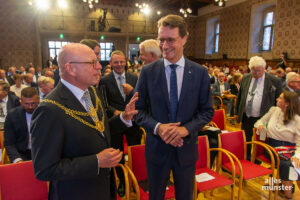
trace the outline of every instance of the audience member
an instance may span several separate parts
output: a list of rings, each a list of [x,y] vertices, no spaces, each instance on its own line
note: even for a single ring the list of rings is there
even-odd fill
[[[127,106],[124,112],[108,121],[106,114],[102,106],[102,95],[100,100],[93,85],[97,84],[99,80],[99,71],[101,67],[93,51],[85,45],[72,43],[62,46],[58,59],[60,70],[61,80],[55,88],[39,105],[33,114],[31,126],[32,142],[32,157],[35,175],[39,180],[50,181],[49,199],[66,199],[79,200],[88,198],[92,200],[101,199],[116,199],[113,171],[111,168],[116,166],[121,159],[123,153],[118,150],[110,148],[110,134],[121,132],[126,128],[125,122],[130,126],[131,119],[137,112],[135,109],[135,102],[138,98],[138,94],[135,94]]]
[[[38,84],[40,100],[43,100],[46,96],[47,95],[54,89],[54,79],[53,79],[49,77],[41,76],[38,80]]]
[[[283,68],[281,69],[285,70],[287,66],[287,56],[285,55],[288,55],[284,52],[282,52],[280,56],[280,62],[276,65],[276,69],[279,68]]]
[[[15,84],[14,80],[14,76],[16,73],[16,68],[12,66],[12,67],[9,68],[8,72],[9,74],[7,76],[7,80],[11,86],[12,85]]]
[[[49,69],[45,70],[44,76],[45,74],[45,76],[53,79],[54,78],[54,74],[52,70]]]
[[[240,89],[237,100],[236,108],[236,112],[238,115],[238,122],[242,122],[242,128],[245,132],[247,141],[251,141],[252,137],[254,123],[269,110],[270,107],[276,105],[276,98],[278,98],[282,91],[282,86],[280,80],[276,77],[265,72],[266,63],[264,59],[258,56],[253,56],[249,62],[249,66],[251,73],[244,75],[240,83]],[[250,160],[251,154],[251,145],[247,145],[247,159]]]
[[[35,71],[35,68],[34,67],[30,67],[28,70],[28,73],[31,73],[33,76],[33,82],[37,84],[38,80],[38,76]]]
[[[285,73],[288,74],[288,73],[293,71],[291,67],[287,67],[285,70]]]
[[[158,35],[159,45],[162,52],[163,58],[142,68],[141,73],[136,88],[139,93],[139,99],[135,106],[139,111],[136,117],[136,122],[145,128],[147,134],[145,155],[149,190],[149,199],[163,200],[165,196],[165,191],[169,178],[171,169],[174,177],[175,193],[175,199],[180,200],[189,200],[193,199],[196,162],[198,157],[197,145],[198,131],[206,124],[211,121],[214,112],[212,105],[210,82],[207,70],[200,65],[187,59],[183,55],[183,49],[188,37],[187,25],[183,17],[176,15],[168,15],[158,20]]]
[[[15,163],[28,160],[31,160],[31,136],[29,131],[30,127],[31,117],[33,112],[39,104],[39,97],[35,88],[31,87],[26,87],[28,88],[23,89],[21,93],[21,105],[9,111],[6,118],[4,128],[4,144],[11,163]]]
[[[283,89],[286,85],[286,80],[285,82],[286,77],[285,72],[282,68],[277,68],[276,71],[276,75],[281,81],[281,82]]]
[[[37,84],[33,82],[33,75],[30,73],[28,73],[22,77],[24,77],[23,83],[24,81],[24,85],[28,86],[29,87],[37,87]]]
[[[144,41],[139,44],[140,52],[140,59],[143,63],[143,65],[146,65],[151,63],[155,61],[160,59],[161,57],[161,51],[159,47],[158,41],[153,39],[149,39]]]
[[[20,98],[21,98],[21,91],[25,88],[29,86],[27,86],[23,84],[22,85],[23,81],[22,75],[18,74],[17,73],[14,77],[15,83],[14,85],[10,86],[10,91],[15,93],[16,96]]]
[[[255,123],[255,128],[257,128],[259,133],[261,133],[263,128],[266,128],[267,139],[266,141],[270,146],[275,147],[281,147],[288,148],[297,146],[298,148],[300,145],[300,105],[297,93],[285,91],[277,98],[277,106],[271,107],[269,111],[260,119]],[[291,177],[289,173],[292,165],[290,160],[287,156],[286,159],[280,159],[279,174],[282,183],[285,189],[284,190],[285,197],[288,199],[292,199],[292,189],[291,189],[293,185]],[[300,185],[300,176],[296,180],[299,187]],[[299,152],[299,148],[297,151]]]
[[[24,66],[20,66],[18,72],[18,74],[25,75],[26,74],[25,67]]]
[[[20,105],[20,103],[19,99],[14,93],[10,91],[10,87],[9,84],[3,81],[0,81],[0,128],[4,128],[3,127],[7,113],[12,109]]]
[[[4,69],[0,69],[0,79],[1,81],[5,81],[5,82],[9,83],[9,82],[6,77],[6,71]]]
[[[293,92],[296,92],[299,96],[300,98],[300,75],[294,72],[289,72],[286,76],[286,87],[283,89],[285,90]]]
[[[231,94],[236,95],[237,97],[240,88],[240,84],[239,84],[242,78],[243,77],[241,73],[235,73],[232,78],[232,81],[230,83],[230,90]]]

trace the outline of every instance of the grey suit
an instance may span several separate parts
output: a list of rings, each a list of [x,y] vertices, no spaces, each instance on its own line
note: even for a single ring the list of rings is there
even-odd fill
[[[247,117],[245,113],[246,109],[246,101],[252,77],[251,73],[244,75],[244,76],[240,83],[240,89],[237,100],[236,107],[236,113],[238,116],[238,122],[242,122],[242,129],[245,130],[246,135],[246,139],[247,141],[251,141],[252,134],[252,130],[254,126],[254,123],[262,116],[266,113],[267,113],[270,108],[271,107],[276,105],[276,100],[280,95],[282,91],[282,85],[280,80],[274,76],[270,74],[266,73],[265,74],[264,86],[262,99],[261,104],[260,114],[259,117]],[[248,159],[250,158],[251,150],[251,145],[247,145],[247,155]]]

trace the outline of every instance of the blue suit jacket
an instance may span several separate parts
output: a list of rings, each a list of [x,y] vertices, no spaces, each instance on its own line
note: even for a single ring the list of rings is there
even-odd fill
[[[165,70],[163,59],[161,59],[142,68],[138,82],[136,87],[136,91],[139,92],[139,99],[136,104],[136,108],[139,112],[136,116],[136,121],[139,125],[144,127],[147,133],[145,157],[158,164],[162,164],[169,153],[175,151],[181,165],[189,165],[196,162],[198,157],[197,142],[198,131],[206,124],[210,122],[213,116],[214,112],[212,105],[210,86],[210,81],[207,70],[202,66],[187,59],[185,59],[185,63],[182,87],[180,96],[176,121],[181,122],[181,126],[185,126],[189,132],[188,136],[184,138],[184,144],[181,148],[176,148],[164,142],[159,136],[154,134],[154,130],[157,123],[170,123],[170,107]]]

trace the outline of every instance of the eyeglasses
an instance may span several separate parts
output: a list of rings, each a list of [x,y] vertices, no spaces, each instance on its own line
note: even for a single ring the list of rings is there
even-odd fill
[[[167,44],[171,45],[175,43],[179,37],[175,38],[158,38],[160,44],[164,44],[165,40],[167,43]]]
[[[72,61],[68,63],[73,64],[71,63],[75,64],[91,64],[93,67],[95,69],[97,65],[98,62],[99,64],[100,59],[96,59],[96,60],[89,62],[79,62],[73,61],[75,62]]]

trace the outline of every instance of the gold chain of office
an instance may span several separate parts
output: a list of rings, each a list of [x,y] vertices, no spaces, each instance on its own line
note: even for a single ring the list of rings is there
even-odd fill
[[[97,130],[102,133],[104,130],[104,113],[103,108],[101,104],[101,102],[96,93],[96,92],[95,88],[92,87],[95,96],[96,102],[96,109],[92,107],[91,108],[90,112],[82,112],[75,110],[74,110],[67,108],[59,103],[55,101],[47,99],[42,100],[42,102],[47,102],[55,105],[64,110],[66,114],[72,117],[82,123],[92,128]],[[79,116],[91,116],[95,121],[96,126],[86,121]],[[103,114],[102,113],[102,117],[101,122],[99,119],[97,115],[97,112],[99,107],[100,107]]]

